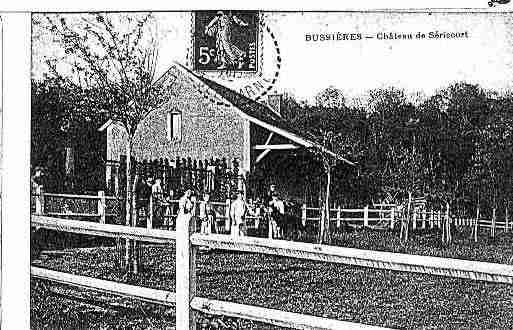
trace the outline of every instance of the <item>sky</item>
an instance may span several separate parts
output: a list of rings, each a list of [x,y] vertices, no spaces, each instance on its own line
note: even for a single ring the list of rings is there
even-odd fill
[[[347,98],[363,96],[369,89],[392,86],[405,89],[408,94],[431,95],[438,89],[458,81],[477,83],[485,88],[501,91],[513,88],[513,23],[512,14],[494,13],[455,13],[425,12],[395,13],[377,12],[277,13],[267,12],[262,14],[263,27],[259,47],[261,54],[261,75],[230,78],[222,77],[215,73],[206,74],[211,78],[235,90],[257,83],[266,84],[278,73],[278,77],[271,90],[278,93],[286,91],[301,99],[312,100],[321,89],[332,86],[342,89]],[[192,43],[192,14],[188,12],[156,13],[160,34],[160,55],[157,72],[162,73],[176,61],[189,66]],[[57,50],[49,38],[36,38],[33,47],[33,75],[37,78],[45,70],[42,59],[55,54]],[[311,41],[321,34],[338,34],[353,34],[356,40]],[[429,38],[429,32],[452,33],[456,38]],[[383,34],[412,35],[412,39],[383,39]],[[416,38],[418,32],[423,33],[425,38]],[[277,64],[277,55],[281,59],[279,70]],[[258,90],[248,96],[260,95]]]

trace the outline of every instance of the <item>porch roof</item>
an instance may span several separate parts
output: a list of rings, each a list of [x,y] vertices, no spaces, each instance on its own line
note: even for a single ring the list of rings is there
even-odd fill
[[[315,147],[332,156],[350,165],[356,164],[338,154],[325,148],[314,141],[314,137],[292,125],[266,105],[257,102],[237,92],[207,78],[197,74],[182,65],[177,63],[177,66],[184,70],[210,89],[231,105],[242,112],[243,116],[255,124],[284,137],[304,147],[309,148]]]

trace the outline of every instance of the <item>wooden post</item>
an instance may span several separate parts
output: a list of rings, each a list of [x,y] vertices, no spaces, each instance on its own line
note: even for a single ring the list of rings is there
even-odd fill
[[[307,209],[306,204],[303,204],[302,207],[302,214],[301,219],[302,217],[302,224],[304,228],[306,226],[307,214]]]
[[[476,214],[476,218],[474,226],[474,241],[477,242],[478,240],[479,223],[480,215],[480,211],[479,207],[477,207]]]
[[[97,212],[100,217],[100,222],[101,224],[105,224],[106,222],[106,203],[105,192],[103,191],[98,191],[98,201]]]
[[[230,232],[231,226],[230,216],[230,212],[231,200],[228,198],[225,203],[225,215],[226,219],[225,222],[225,230],[228,232]]]
[[[428,212],[424,209],[421,214],[422,214],[422,229],[425,230],[426,228],[426,212]]]
[[[37,185],[35,191],[36,196],[35,201],[35,213],[39,215],[43,215],[44,213],[44,190],[42,185]]]
[[[494,237],[495,237],[495,224],[497,219],[497,215],[495,205],[492,210],[492,229],[490,231],[491,236]]]
[[[506,204],[505,213],[505,232],[507,233],[509,229],[509,218],[508,207]]]
[[[114,183],[114,192],[115,196],[119,196],[120,191],[119,182],[119,177],[120,167],[118,166],[116,167],[115,168]]]
[[[337,211],[337,228],[340,228],[341,226],[341,208],[342,207],[338,206]]]
[[[429,218],[430,228],[433,229],[434,227],[434,221],[433,210],[430,210],[429,215],[430,213]]]
[[[412,198],[411,197],[411,193],[409,193],[408,196],[408,201],[406,213],[405,215],[403,210],[401,220],[400,234],[400,238],[401,242],[404,242],[408,240],[408,234],[409,218],[411,214],[411,202]]]
[[[150,195],[149,204],[149,211],[147,217],[147,227],[148,229],[152,229],[153,227],[153,219],[154,211],[153,198],[153,194]]]
[[[129,240],[130,243],[126,253],[131,254],[131,258],[128,262],[128,267],[130,267],[130,261],[132,262],[131,269],[133,274],[138,274],[139,253],[138,248],[138,242],[135,240]],[[132,222],[131,226],[136,228],[138,217],[138,211],[136,208],[136,204],[137,200],[135,192],[136,183],[138,180],[137,174],[136,174],[133,185],[132,190]]]
[[[446,209],[445,214],[443,219],[442,230],[442,241],[445,245],[446,244],[450,243],[452,240],[450,224],[450,218],[449,203],[446,203]]]
[[[416,230],[417,228],[417,210],[414,206],[412,210],[413,214],[413,215],[412,219],[413,217],[412,221],[413,219],[412,226],[412,230]]]
[[[176,329],[185,329],[196,330],[196,321],[195,316],[190,304],[196,293],[196,261],[197,247],[193,246],[190,241],[190,237],[192,230],[191,222],[194,217],[185,217],[184,221],[177,222],[176,227]]]
[[[392,207],[390,211],[390,229],[392,230],[394,229],[395,215],[395,207]]]
[[[363,210],[363,214],[364,228],[369,226],[369,222],[368,224],[369,218],[369,212],[368,205],[366,205]]]

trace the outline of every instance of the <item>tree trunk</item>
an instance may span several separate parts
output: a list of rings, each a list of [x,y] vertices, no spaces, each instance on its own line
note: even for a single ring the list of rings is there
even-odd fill
[[[131,190],[131,166],[132,168],[131,160],[131,156],[132,146],[133,142],[131,137],[128,137],[126,147],[126,178],[125,215],[125,226],[131,226],[131,217],[132,211],[131,209],[132,205],[131,201],[132,197]],[[131,256],[130,249],[131,243],[129,239],[125,239],[125,268],[128,270],[130,266],[130,254]]]
[[[325,196],[321,208],[320,230],[319,233],[319,243],[322,244],[324,243],[329,244],[330,242],[330,226],[329,228],[330,220],[330,215],[329,198],[330,194],[331,174],[331,167],[328,167],[326,174],[327,174],[327,179],[325,191]]]
[[[65,162],[64,166],[65,172],[65,188],[67,193],[70,193],[74,192],[74,183],[75,165],[75,161],[73,143],[71,137],[69,133],[67,133],[65,149]]]

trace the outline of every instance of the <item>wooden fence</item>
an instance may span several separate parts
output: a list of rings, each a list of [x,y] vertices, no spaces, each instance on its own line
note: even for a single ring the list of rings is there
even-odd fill
[[[199,192],[207,192],[211,194],[213,198],[220,200],[231,198],[237,190],[245,190],[247,178],[248,174],[240,170],[239,163],[236,159],[232,160],[230,165],[226,159],[194,160],[190,158],[177,158],[173,160],[160,158],[160,159],[137,161],[133,159],[134,172],[143,180],[149,177],[156,179],[160,179],[164,195],[173,199],[181,196],[186,189],[192,189]],[[114,195],[123,195],[126,184],[126,157],[122,156],[120,162],[108,161],[106,171],[107,187],[107,191]]]
[[[84,195],[62,194],[50,193],[44,192],[41,188],[36,194],[32,195],[31,206],[33,213],[55,216],[78,218],[87,218],[94,219],[101,223],[106,223],[108,218],[115,223],[115,219],[121,215],[123,209],[122,200],[115,196],[106,196],[103,191],[99,191],[97,195]]]
[[[413,230],[441,228],[443,221],[448,217],[455,226],[462,227],[470,227],[479,230],[480,228],[489,230],[490,236],[494,237],[497,230],[502,230],[506,233],[512,229],[512,225],[507,215],[502,220],[498,220],[493,214],[491,219],[477,218],[465,218],[452,214],[448,214],[447,211],[437,210],[425,210],[417,209],[412,212],[409,222]],[[339,207],[330,209],[330,221],[335,222],[337,228],[341,227],[341,223],[344,222],[349,226],[362,228],[364,227],[375,228],[378,226],[385,229],[387,225],[391,230],[406,216],[405,211],[402,211],[393,206],[388,209],[372,209],[367,206],[361,209],[344,209]],[[320,221],[320,209],[303,205],[301,218],[305,224],[308,221]]]
[[[124,210],[124,200],[115,196],[106,196],[103,191],[99,191],[97,195],[80,195],[47,193],[39,189],[38,194],[32,196],[32,211],[34,214],[77,219],[84,219],[105,224],[124,224],[124,218],[122,218]],[[142,217],[146,227],[150,229],[156,227],[155,222],[156,209],[160,208],[159,216],[162,217],[159,228],[170,230],[175,228],[179,200],[175,200],[168,199],[162,202],[155,202],[152,195],[149,200],[144,201],[148,206],[148,210],[147,214],[137,214],[138,217]],[[211,201],[212,208],[215,213],[216,227],[225,233],[230,232],[230,219],[229,212],[232,201],[228,199],[224,201]],[[248,228],[256,228],[263,217],[249,213],[246,218]]]
[[[355,249],[259,238],[240,237],[234,238],[224,235],[204,235],[193,233],[191,224],[188,220],[177,224],[177,232],[172,231],[104,224],[33,215],[31,223],[36,227],[83,234],[132,239],[149,242],[169,244],[176,241],[176,293],[139,287],[32,267],[31,272],[32,276],[62,283],[103,291],[167,305],[176,304],[177,329],[196,329],[195,311],[241,318],[299,329],[348,329],[366,326],[358,324],[258,307],[208,299],[196,296],[196,259],[198,246],[204,246],[220,249],[257,253],[376,268],[439,275],[500,283],[513,284],[513,265],[509,265],[434,257]]]
[[[114,196],[106,196],[103,191],[99,191],[97,195],[79,195],[47,193],[39,190],[32,200],[32,210],[35,214],[74,218],[84,218],[94,220],[100,223],[124,223],[122,217],[124,210],[124,200]],[[393,229],[405,217],[405,213],[397,209],[393,204],[387,209],[366,207],[359,209],[344,209],[340,207],[330,209],[330,221],[339,229],[343,224],[359,228],[370,228]],[[459,227],[470,227],[477,233],[481,229],[489,230],[490,237],[496,236],[497,229],[506,232],[512,229],[507,214],[503,220],[498,220],[493,214],[491,219],[477,218],[461,218],[443,211],[416,209],[409,220],[412,230],[440,228],[445,218],[450,216],[453,224]],[[178,208],[178,200],[170,199],[156,203],[150,196],[148,214],[143,214],[147,229],[155,227],[154,215],[156,208],[160,208],[160,228],[174,229]],[[232,200],[228,199],[223,201],[211,201],[216,217],[216,228],[221,229],[226,233],[230,231],[230,224],[229,211]],[[300,215],[303,224],[320,221],[320,209],[302,205]],[[250,213],[245,217],[249,228],[257,228],[263,220],[262,216]],[[256,205],[249,205],[249,209],[255,209]]]

